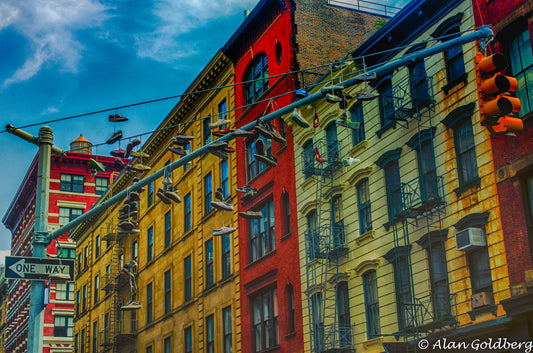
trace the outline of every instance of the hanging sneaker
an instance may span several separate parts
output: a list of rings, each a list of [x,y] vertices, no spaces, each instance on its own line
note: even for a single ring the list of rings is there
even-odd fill
[[[254,136],[254,132],[242,129],[239,129],[232,131],[231,134],[233,137],[247,137]]]
[[[349,166],[353,164],[361,162],[360,161],[360,159],[356,158],[349,157],[349,158],[343,160],[343,161],[344,166]]]
[[[215,192],[214,196],[215,198],[216,199],[220,201],[224,201],[224,199],[225,199],[223,190],[220,186]]]
[[[148,154],[140,151],[134,152],[136,151],[132,151],[131,153],[130,151],[130,156],[140,158],[148,158],[151,156]]]
[[[303,89],[297,89],[295,92],[296,99],[302,99],[307,97],[311,95],[307,90]]]
[[[291,118],[296,124],[303,128],[307,128],[310,127],[309,123],[303,118],[300,112],[296,107],[293,111]]]
[[[162,179],[162,183],[165,187],[165,188],[169,186],[173,183],[171,178],[169,176],[165,176],[163,180]]]
[[[317,147],[316,146],[313,150],[314,155],[315,153],[315,158],[317,162],[322,163],[324,162],[323,158],[321,157]]]
[[[122,116],[118,114],[112,114],[114,115],[109,115],[108,121],[109,120],[111,122],[122,122],[130,120],[126,117]]]
[[[269,123],[270,134],[271,134],[273,140],[277,142],[282,144],[286,144],[286,140],[278,131],[273,124]]]
[[[218,128],[226,125],[230,123],[231,123],[231,121],[227,119],[218,119],[217,121],[210,123],[209,124],[209,128],[214,129],[214,128]]]
[[[313,128],[315,128],[319,126],[320,125],[319,118],[319,114],[316,112],[315,111],[313,118]]]
[[[133,149],[135,147],[141,143],[141,140],[139,139],[135,139],[132,141],[127,145],[125,157],[128,158]]]
[[[348,103],[347,98],[343,95],[339,96],[341,97],[341,101],[339,103],[339,108],[343,110],[347,109],[348,105]]]
[[[168,147],[168,150],[178,155],[182,156],[186,156],[187,154],[186,150],[183,149],[179,147]]]
[[[232,227],[227,227],[223,226],[222,228],[216,229],[213,230],[213,236],[221,236],[229,234],[237,230],[236,228]]]
[[[217,137],[221,137],[235,130],[224,128],[222,129],[214,130],[210,133],[214,136]]]
[[[379,94],[377,93],[367,92],[363,92],[361,93],[357,93],[356,96],[357,100],[362,101],[370,101],[379,97]]]
[[[277,165],[277,159],[271,155],[264,155],[254,154],[254,157],[258,160],[272,167],[276,167]]]
[[[377,78],[377,74],[375,72],[373,73],[364,73],[357,76],[353,78],[355,81],[360,82],[371,81],[376,79]]]
[[[223,151],[227,146],[228,148],[228,142],[224,141],[215,141],[210,143],[206,146],[209,151]]]
[[[151,167],[145,165],[140,163],[135,163],[131,165],[131,169],[135,170],[140,172],[147,171],[151,170]]]
[[[337,103],[342,102],[342,98],[334,94],[330,93],[329,93],[327,94],[326,95],[326,101],[329,103]]]
[[[159,199],[165,204],[170,204],[172,203],[170,199],[167,197],[162,189],[158,189],[157,193],[156,194]]]
[[[264,122],[260,119],[259,119],[256,126],[255,127],[255,131],[256,131],[261,135],[268,139],[272,139],[273,137],[270,130],[269,126]]]
[[[257,190],[254,188],[244,194],[240,199],[242,201],[248,201],[252,199],[257,194]]]
[[[232,211],[234,210],[233,205],[228,203],[224,201],[211,201],[210,205],[219,210],[226,211]]]
[[[134,301],[130,301],[125,305],[120,308],[124,311],[130,311],[137,310],[141,308],[142,308],[140,302]]]
[[[138,234],[140,233],[140,229],[136,228],[130,230],[126,230],[121,228],[118,228],[118,233],[125,235],[132,234]]]
[[[113,144],[121,139],[122,139],[123,135],[121,130],[120,130],[116,132],[106,141],[106,144]]]
[[[140,197],[138,193],[134,191],[130,191],[128,196],[128,200],[131,202],[131,201],[136,202],[140,200]]]
[[[128,220],[125,220],[118,223],[119,230],[120,229],[124,229],[122,230],[130,231],[136,228],[134,223]]]
[[[336,123],[339,126],[349,128],[354,130],[358,130],[360,126],[360,122],[352,122],[348,120],[337,120]]]
[[[133,217],[137,216],[138,212],[137,210],[133,211],[129,211],[128,209],[128,211],[120,213],[119,214],[117,218],[120,220],[126,220]]]
[[[235,148],[234,148],[230,146],[229,146],[225,148],[224,148],[223,152],[228,153],[234,153],[236,152]]]
[[[256,192],[257,192],[257,189],[255,188],[250,187],[250,186],[246,184],[239,188],[240,187],[236,187],[235,190],[235,191],[241,193],[247,193],[251,191]]]
[[[123,149],[116,149],[118,150],[113,150],[110,152],[111,156],[122,158],[124,158],[126,153],[127,152]]]
[[[163,193],[166,198],[176,203],[180,203],[181,202],[181,198],[177,193],[172,190],[167,190],[163,191]]]
[[[193,140],[194,138],[194,136],[186,135],[188,134],[177,133],[175,137],[177,139],[187,141],[189,142]]]
[[[262,213],[259,211],[248,211],[244,212],[239,212],[239,216],[248,219],[261,219],[262,217]]]
[[[98,171],[96,172],[103,172],[105,171],[105,167],[103,163],[99,162],[94,159],[90,158],[92,159],[89,159],[90,165]]]

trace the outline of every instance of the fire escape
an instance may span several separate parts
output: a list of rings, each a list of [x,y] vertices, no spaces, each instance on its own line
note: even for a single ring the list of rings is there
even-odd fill
[[[387,199],[391,218],[388,226],[392,228],[394,248],[385,256],[395,269],[396,307],[398,314],[398,331],[392,334],[399,342],[390,345],[402,345],[402,352],[417,352],[417,342],[431,331],[437,330],[456,325],[457,307],[455,296],[450,294],[447,274],[445,248],[446,232],[442,228],[442,218],[445,211],[444,184],[442,176],[437,175],[436,163],[434,153],[433,139],[436,128],[432,124],[432,116],[434,112],[434,102],[432,97],[430,79],[426,76],[422,61],[422,68],[414,66],[410,68],[410,75],[396,84],[387,92],[382,92],[382,104],[391,107],[385,117],[392,124],[397,124],[407,129],[411,123],[416,124],[416,133],[406,145],[417,151],[418,169],[418,177],[387,189]],[[417,243],[425,249],[428,267],[419,263],[414,268],[411,256],[412,250],[412,235],[416,232]],[[425,288],[413,279],[416,275],[419,279],[423,273],[429,273],[430,284]],[[409,271],[397,271],[405,268]],[[422,233],[425,237],[419,238]]]
[[[129,276],[122,271],[124,264],[124,251],[127,237],[137,237],[137,235],[126,232],[118,231],[116,225],[109,224],[108,231],[101,240],[105,240],[111,248],[112,259],[103,278],[102,289],[105,293],[105,299],[103,304],[107,306],[104,318],[104,327],[100,330],[99,339],[100,352],[127,352],[134,350],[137,337],[137,315],[136,311],[123,311],[121,308],[128,299],[130,295],[129,288]]]
[[[340,158],[337,137],[328,138],[316,141],[313,146],[323,156],[323,162],[316,161],[314,153],[307,150],[302,154],[304,165],[303,171],[305,175],[316,179],[316,202],[313,216],[308,216],[308,229],[305,234],[306,244],[306,270],[308,287],[307,289],[310,325],[311,353],[355,353],[355,347],[353,341],[353,328],[350,322],[350,318],[341,312],[338,304],[337,291],[339,283],[343,278],[340,269],[344,258],[347,258],[348,248],[346,241],[346,229],[343,219],[335,214],[334,200],[336,175],[342,171],[342,162]]]

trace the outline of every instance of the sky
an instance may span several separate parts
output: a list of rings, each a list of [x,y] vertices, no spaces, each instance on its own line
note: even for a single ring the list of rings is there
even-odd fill
[[[113,124],[107,121],[108,112],[46,124],[42,122],[181,94],[190,84],[243,21],[244,10],[252,9],[258,0],[153,0],[1,0],[0,5],[0,132],[8,123],[17,127],[38,124],[22,129],[36,136],[41,126],[49,125],[54,131],[54,145],[68,151],[70,143],[81,134],[94,144],[102,143],[113,134]],[[0,133],[0,218],[5,214],[25,175],[37,151],[38,147],[7,133]],[[131,119],[119,126],[125,136],[133,136],[155,129],[179,100],[172,99],[161,102],[121,109],[116,112]],[[11,247],[10,231],[0,224],[0,254]],[[372,0],[385,5],[403,6],[408,0]],[[112,147],[102,146],[92,150],[94,154],[108,155]]]

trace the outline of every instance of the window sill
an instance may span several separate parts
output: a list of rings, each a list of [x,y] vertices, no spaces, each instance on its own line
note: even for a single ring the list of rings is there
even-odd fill
[[[449,92],[449,91],[456,86],[457,86],[462,83],[466,85],[468,81],[468,75],[469,74],[465,73],[464,74],[460,76],[451,82],[450,82],[443,87],[442,89],[447,96]]]
[[[244,269],[246,270],[272,256],[275,254],[276,254],[276,249],[275,249],[270,252],[255,260],[247,265],[246,265]]]
[[[376,132],[376,136],[377,134],[378,138],[381,138],[384,133],[388,130],[392,128],[395,129],[396,127],[396,123],[395,121],[391,121],[387,123],[381,128]]]
[[[498,305],[494,304],[490,304],[492,305],[488,305],[473,309],[467,313],[472,321],[475,321],[477,316],[488,313],[492,313],[496,318],[497,314],[497,309]]]
[[[292,234],[293,233],[288,232],[290,233],[288,233],[284,235],[280,238],[280,241],[284,241],[290,238]]]
[[[350,154],[352,157],[357,155],[361,153],[366,150],[368,146],[368,142],[367,140],[363,140],[351,148],[350,153]]]
[[[296,336],[296,331],[293,331],[289,333],[284,336],[285,339],[290,339]]]
[[[266,353],[276,351],[281,349],[280,345],[279,345],[266,349],[258,351],[256,352],[259,353]]]
[[[481,186],[481,178],[477,177],[477,178],[453,190],[457,197],[459,197],[467,191],[471,189],[478,188],[482,187]]]
[[[364,233],[355,239],[357,244],[360,246],[364,245],[368,243],[374,239],[374,233],[376,233],[372,230],[370,230],[365,233]]]
[[[284,144],[280,144],[280,147],[276,153],[277,157],[278,156],[282,153],[287,149],[287,145],[286,143]]]

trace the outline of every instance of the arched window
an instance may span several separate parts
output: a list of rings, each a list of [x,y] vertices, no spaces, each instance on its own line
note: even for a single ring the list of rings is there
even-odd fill
[[[245,103],[248,104],[255,102],[268,88],[268,62],[266,54],[262,53],[257,56],[253,61],[250,66],[245,73],[244,78]]]
[[[283,223],[284,235],[287,235],[291,233],[291,229],[290,208],[290,204],[289,195],[285,190],[282,195],[282,203],[283,219]]]
[[[288,283],[286,287],[287,303],[288,325],[288,333],[291,333],[296,331],[295,324],[295,311],[294,290],[292,284]]]

